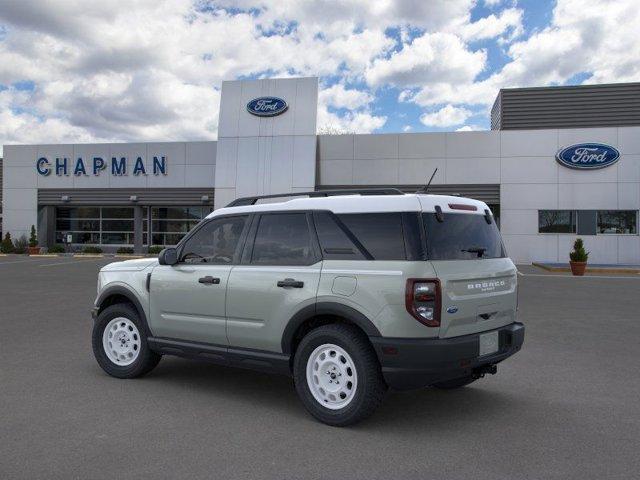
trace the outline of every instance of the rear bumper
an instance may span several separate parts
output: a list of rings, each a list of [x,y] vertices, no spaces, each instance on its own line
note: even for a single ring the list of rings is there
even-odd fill
[[[386,382],[392,388],[403,390],[428,386],[435,383],[471,375],[487,366],[497,364],[520,350],[524,340],[525,325],[516,322],[498,329],[499,333],[499,350],[494,354],[478,357],[479,347],[479,336],[485,332],[451,338],[409,339],[401,338],[370,337],[382,368],[382,372]]]

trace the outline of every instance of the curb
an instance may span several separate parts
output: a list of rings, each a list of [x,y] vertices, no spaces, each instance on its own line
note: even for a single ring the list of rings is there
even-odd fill
[[[68,253],[44,253],[42,254],[33,255],[25,254],[18,254],[25,256],[35,258],[56,258],[60,257],[75,258],[100,258],[127,259],[154,258],[157,258],[157,255],[149,254],[150,255],[140,254],[112,254],[114,253],[101,254]],[[10,254],[0,254],[0,257],[6,257]]]
[[[618,274],[622,273],[627,274],[640,274],[640,268],[618,268],[596,267],[589,267],[588,264],[585,273],[613,274]],[[567,273],[571,272],[570,267],[551,266],[535,262],[532,262],[532,265],[542,269],[550,272],[563,273]]]

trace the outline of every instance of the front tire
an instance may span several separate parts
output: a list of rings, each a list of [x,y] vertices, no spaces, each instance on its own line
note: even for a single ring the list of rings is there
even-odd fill
[[[377,357],[366,336],[358,329],[350,325],[333,324],[319,327],[308,333],[302,340],[295,354],[293,371],[296,390],[306,409],[318,420],[331,426],[347,426],[363,420],[371,415],[383,400],[387,387],[382,376]]]
[[[134,307],[123,303],[109,306],[100,313],[94,324],[92,335],[92,343],[94,355],[101,368],[110,375],[119,378],[133,378],[142,376],[151,371],[161,359],[161,355],[151,351],[147,343],[144,325]]]

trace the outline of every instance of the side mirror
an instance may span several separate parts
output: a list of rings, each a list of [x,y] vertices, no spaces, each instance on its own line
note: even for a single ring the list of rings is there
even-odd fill
[[[158,260],[160,265],[175,265],[178,261],[177,252],[177,248],[170,247],[162,250],[159,255]]]

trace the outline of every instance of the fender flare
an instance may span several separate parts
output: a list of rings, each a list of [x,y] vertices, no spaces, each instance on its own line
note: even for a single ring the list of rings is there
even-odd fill
[[[141,303],[136,294],[126,287],[119,285],[114,285],[104,289],[97,298],[95,302],[95,307],[101,310],[102,309],[102,305],[107,298],[116,295],[120,295],[126,297],[134,306],[143,323],[147,338],[152,336],[148,323],[145,311],[143,308]]]
[[[281,344],[282,352],[286,354],[291,354],[291,347],[295,333],[304,322],[318,315],[332,315],[342,317],[356,325],[362,329],[368,337],[380,337],[381,334],[377,327],[363,314],[357,310],[349,306],[343,304],[332,302],[318,302],[318,303],[304,307],[291,317],[283,333]]]

